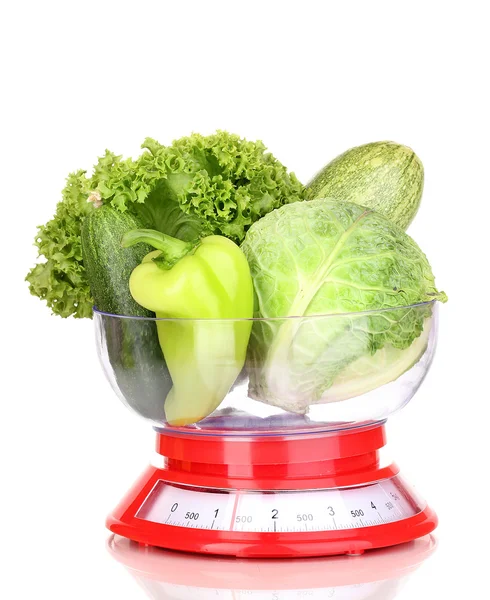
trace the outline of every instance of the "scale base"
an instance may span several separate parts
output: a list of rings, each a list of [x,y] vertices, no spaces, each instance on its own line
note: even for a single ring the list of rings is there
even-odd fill
[[[368,550],[396,545],[411,541],[431,533],[437,526],[437,516],[401,478],[396,465],[380,467],[378,450],[385,444],[383,425],[367,429],[306,437],[228,440],[221,438],[197,439],[175,434],[160,434],[156,443],[161,464],[150,465],[117,508],[107,519],[107,526],[113,533],[143,544],[187,552],[248,558],[310,557],[345,554],[357,556]]]

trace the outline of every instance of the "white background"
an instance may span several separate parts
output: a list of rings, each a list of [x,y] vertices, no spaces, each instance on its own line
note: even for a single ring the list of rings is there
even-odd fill
[[[2,413],[0,443],[1,477],[1,558],[0,596],[12,598],[145,598],[137,586],[105,550],[104,518],[146,463],[153,441],[151,429],[120,405],[105,381],[96,359],[91,321],[55,318],[39,300],[29,295],[24,278],[37,256],[32,244],[37,226],[51,218],[68,172],[90,167],[106,148],[134,157],[146,135],[165,143],[194,131],[206,134],[220,128],[260,140],[305,183],[327,161],[351,146],[387,138],[412,146],[425,164],[426,182],[422,206],[410,232],[429,256],[439,287],[449,294],[449,303],[442,307],[439,346],[433,368],[413,402],[387,425],[391,452],[404,471],[439,512],[437,554],[416,573],[398,598],[427,598],[452,593],[466,598],[485,596],[490,510],[485,489],[488,485],[489,348],[489,154],[488,31],[483,2],[284,2],[187,2],[141,1],[24,2],[3,3],[0,14],[0,52],[3,80],[0,96],[1,214]]]

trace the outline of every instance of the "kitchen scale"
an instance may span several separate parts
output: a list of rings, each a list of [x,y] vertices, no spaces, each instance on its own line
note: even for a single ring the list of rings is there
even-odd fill
[[[118,536],[111,536],[107,544],[108,551],[114,559],[124,567],[149,597],[155,600],[278,600],[322,599],[351,600],[389,600],[396,597],[402,588],[406,586],[411,576],[436,550],[436,540],[431,536],[426,536],[410,543],[370,553],[354,561],[342,556],[323,558],[297,559],[289,561],[271,559],[266,561],[249,559],[245,560],[173,553],[157,548],[145,547]]]
[[[188,552],[252,558],[267,557],[306,557],[342,554],[359,555],[367,550],[401,544],[427,535],[436,528],[437,517],[427,504],[402,477],[396,464],[385,459],[385,424],[387,417],[405,405],[418,389],[432,361],[437,338],[436,305],[406,307],[410,312],[423,310],[424,328],[419,338],[408,349],[387,351],[373,360],[362,358],[329,394],[338,396],[311,404],[303,415],[257,399],[251,391],[262,365],[247,365],[218,408],[199,422],[173,428],[165,421],[164,404],[148,387],[148,364],[121,368],[120,352],[123,327],[147,324],[152,319],[132,319],[98,312],[94,313],[99,354],[107,376],[118,394],[128,406],[152,422],[156,433],[156,450],[150,465],[107,520],[107,526],[113,533],[143,544]],[[209,333],[211,322],[204,320],[187,321],[183,326],[196,328],[196,336]],[[278,384],[281,390],[296,365],[286,361]],[[224,348],[220,360],[226,370],[228,349]],[[289,403],[295,391],[295,382],[289,379]],[[233,327],[233,320],[220,321],[220,327]],[[353,315],[335,315],[336,319],[352,319]],[[201,366],[216,371],[216,360],[214,364]],[[358,392],[349,395],[346,387]]]

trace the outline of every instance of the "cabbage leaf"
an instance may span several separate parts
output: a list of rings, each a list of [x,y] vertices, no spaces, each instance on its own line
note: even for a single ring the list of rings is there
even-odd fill
[[[359,393],[358,387],[349,385],[353,378],[364,386],[380,384],[370,359],[375,355],[388,369],[378,368],[378,373],[391,373],[395,379],[425,351],[427,331],[411,353],[404,353],[421,335],[435,300],[446,301],[445,293],[437,291],[428,260],[418,246],[403,230],[380,214],[355,204],[326,199],[320,199],[285,206],[267,215],[249,229],[242,246],[249,263],[254,282],[256,317],[270,319],[255,322],[249,347],[250,396],[295,412],[306,412],[311,404],[342,399]]]

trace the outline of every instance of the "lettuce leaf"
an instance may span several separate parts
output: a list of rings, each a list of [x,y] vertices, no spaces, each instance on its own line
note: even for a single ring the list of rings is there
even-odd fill
[[[240,244],[251,224],[267,213],[284,204],[304,199],[303,187],[294,175],[269,153],[261,141],[251,142],[224,131],[218,131],[209,137],[196,134],[177,140],[167,147],[148,137],[142,145],[144,151],[138,159],[125,159],[107,150],[97,163],[90,178],[84,170],[69,175],[54,217],[47,224],[40,226],[35,241],[42,259],[26,276],[31,293],[43,299],[55,314],[65,317],[72,315],[77,318],[91,317],[93,304],[83,262],[80,234],[82,219],[99,205],[108,203],[123,212],[128,210],[139,216],[146,226],[187,241],[204,235],[221,234]]]
[[[80,318],[92,316],[92,304],[89,286],[83,265],[80,233],[82,219],[94,207],[86,201],[90,190],[90,183],[87,179],[83,170],[69,175],[62,193],[63,200],[57,204],[56,216],[45,225],[39,228],[35,241],[39,251],[39,256],[44,256],[47,260],[36,265],[27,276],[31,293],[45,300],[53,312],[63,317],[73,316]]]

